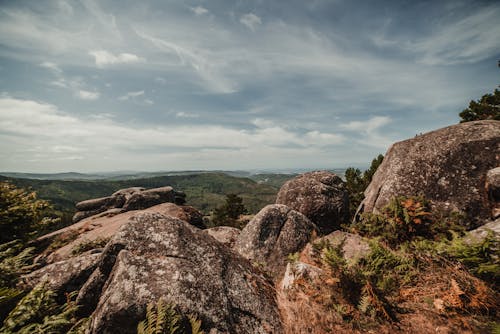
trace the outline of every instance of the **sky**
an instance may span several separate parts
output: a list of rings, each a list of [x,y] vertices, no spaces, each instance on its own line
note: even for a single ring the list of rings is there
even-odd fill
[[[438,128],[458,123],[458,114],[469,102],[493,91],[500,83],[500,1],[439,1],[247,0],[243,1],[203,0],[170,1],[88,0],[0,1],[0,171],[31,172],[159,171],[178,170],[326,169],[368,165],[375,156],[386,151],[391,144]]]

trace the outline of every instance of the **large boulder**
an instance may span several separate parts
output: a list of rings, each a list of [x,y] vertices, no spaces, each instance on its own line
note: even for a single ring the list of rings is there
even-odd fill
[[[293,209],[302,213],[317,225],[322,234],[326,234],[340,228],[340,225],[347,222],[349,205],[348,200],[348,194],[343,181],[336,174],[326,171],[316,171],[299,175],[293,179],[286,182],[281,188],[277,196],[276,203],[286,205]]]
[[[153,213],[138,213],[126,223],[107,245],[99,261],[98,267],[80,291],[77,301],[82,307],[82,311],[92,311],[90,333],[135,333],[137,323],[145,317],[146,305],[161,298],[168,303],[176,305],[183,314],[193,314],[202,321],[202,329],[207,333],[283,333],[273,285],[254,270],[249,262],[204,232],[176,218]]]
[[[371,212],[378,212],[383,207],[388,204],[392,197],[401,196],[423,195],[437,208],[447,211],[456,211],[466,215],[466,228],[472,228],[481,224],[481,222],[490,217],[491,207],[485,187],[486,172],[500,165],[500,121],[491,120],[462,123],[437,130],[392,145],[387,152],[382,163],[374,175],[372,181],[365,192],[365,198],[358,211]]]
[[[317,230],[316,226],[304,215],[284,205],[276,204],[266,206],[251,220],[241,232],[233,248],[243,256],[264,269],[268,273],[275,277],[282,273],[285,269],[288,256],[301,250],[311,239]]]

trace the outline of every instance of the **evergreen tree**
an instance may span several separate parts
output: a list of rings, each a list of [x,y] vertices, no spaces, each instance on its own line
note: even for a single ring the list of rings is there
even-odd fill
[[[243,203],[243,199],[235,194],[227,194],[226,197],[225,203],[221,206],[215,209],[213,215],[213,224],[218,225],[232,226],[239,227],[238,219],[241,214],[248,213]]]
[[[496,89],[493,94],[486,94],[482,96],[480,100],[476,101],[470,101],[469,107],[461,112],[459,115],[461,118],[460,123],[479,120],[500,120],[500,90]]]

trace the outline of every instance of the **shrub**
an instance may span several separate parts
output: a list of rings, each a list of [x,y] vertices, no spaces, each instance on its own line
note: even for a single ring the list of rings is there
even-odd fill
[[[0,182],[0,244],[19,239],[26,241],[32,238],[50,225],[57,223],[59,219],[53,217],[53,213],[52,208],[47,201],[37,199],[36,193],[17,188],[9,182]]]
[[[388,205],[382,208],[380,214],[364,213],[359,221],[352,224],[349,228],[352,232],[371,237],[379,237],[390,246],[394,247],[406,242],[419,238],[439,239],[450,236],[450,230],[459,232],[464,230],[459,226],[459,217],[443,217],[431,212],[430,204],[426,199],[421,196],[410,196],[408,197],[396,197],[391,199]]]
[[[372,179],[374,174],[383,160],[383,155],[379,154],[376,158],[373,159],[369,168],[362,173],[359,169],[356,169],[352,167],[347,168],[345,172],[346,186],[349,196],[349,209],[350,217],[353,218],[357,210],[364,198],[364,192],[370,183]]]

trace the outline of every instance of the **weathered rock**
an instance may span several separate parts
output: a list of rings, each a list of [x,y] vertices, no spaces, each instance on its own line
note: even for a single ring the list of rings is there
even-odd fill
[[[319,267],[298,261],[292,263],[288,263],[286,267],[285,273],[281,282],[280,287],[285,290],[293,287],[296,281],[301,279],[310,280],[316,280],[322,275],[324,271]]]
[[[175,199],[175,194],[173,188],[169,186],[157,188],[146,190],[139,192],[133,193],[130,197],[126,202],[123,207],[126,211],[146,209],[146,208],[162,203],[169,202],[173,203]]]
[[[490,233],[494,233],[492,235],[500,241],[500,218],[499,218],[494,221],[491,221],[473,230],[469,231],[465,237],[467,241],[468,240],[472,242],[480,242],[484,240]]]
[[[233,247],[241,232],[242,231],[234,227],[224,226],[217,226],[212,228],[206,229],[204,232],[208,234],[223,244],[231,248]]]
[[[158,214],[139,213],[123,226],[106,247],[97,268],[80,292],[78,301],[87,310],[93,309],[92,300],[98,303],[92,315],[91,333],[135,333],[137,323],[144,317],[147,304],[162,298],[168,303],[177,305],[183,313],[195,315],[202,320],[202,326],[206,333],[283,333],[273,288],[270,282],[255,272],[250,263],[202,231],[178,219]]]
[[[86,211],[99,210],[103,208],[120,207],[125,203],[125,196],[113,196],[115,195],[101,198],[91,199],[79,202],[76,205],[76,209],[80,211]]]
[[[464,213],[467,217],[467,227],[471,228],[479,225],[483,221],[490,217],[490,208],[485,187],[486,173],[500,164],[500,121],[483,121],[467,122],[430,132],[392,145],[387,152],[382,163],[374,175],[372,181],[365,192],[365,198],[360,207],[361,211],[368,212],[377,212],[388,203],[393,196],[400,196],[423,195],[432,202],[433,206],[449,211],[458,211]]]
[[[284,205],[276,204],[264,207],[246,226],[241,232],[233,248],[244,257],[261,266],[269,273],[275,277],[282,273],[286,266],[288,255],[300,251],[311,239],[313,235],[317,230],[316,226],[304,215]]]
[[[313,244],[334,247],[341,247],[343,255],[348,264],[352,264],[363,257],[369,254],[371,250],[369,244],[359,235],[341,231],[334,231],[328,235],[315,240],[307,245],[301,253],[301,258],[310,262],[314,262],[318,257],[317,251]]]
[[[99,239],[111,238],[127,220],[139,211],[131,211],[123,212],[124,210],[120,208],[114,208],[85,219],[62,229],[38,238],[37,241],[46,243],[50,240],[63,237],[66,235],[76,235],[76,237],[64,244],[59,248],[54,250],[50,253],[46,253],[37,261],[44,263],[52,263],[73,257],[72,250],[80,244],[86,242],[93,242]],[[163,203],[141,210],[144,212],[159,213],[173,216],[185,221],[199,228],[204,228],[201,213],[192,207],[186,206],[178,206],[172,203]]]
[[[119,196],[120,196],[124,197],[126,201],[134,194],[146,190],[145,188],[141,187],[129,187],[131,188],[127,188],[121,189],[112,194],[112,197]]]
[[[286,205],[293,209],[302,213],[318,226],[322,234],[326,234],[334,230],[339,229],[341,224],[347,222],[348,218],[348,195],[343,181],[336,175],[327,171],[316,171],[302,174],[293,179],[286,182],[281,188],[277,196],[276,203]]]
[[[57,292],[61,297],[65,293],[79,290],[96,268],[100,255],[99,253],[87,252],[79,256],[51,264],[21,277],[21,285],[31,288],[44,281],[50,289]]]
[[[76,204],[77,211],[73,217],[73,223],[76,223],[86,218],[98,215],[104,212],[112,214],[128,211],[145,209],[163,203],[175,203],[180,205],[185,203],[185,199],[186,195],[182,192],[174,191],[172,187],[166,186],[147,190],[141,187],[134,187],[122,189],[115,192],[111,196],[83,201]],[[194,225],[204,226],[195,215],[193,211],[190,218]],[[113,209],[118,209],[120,211],[112,212]]]
[[[488,193],[488,198],[490,202],[491,210],[491,215],[492,219],[496,219],[496,218],[500,217],[500,167],[497,167],[488,171],[486,177],[486,190]]]

